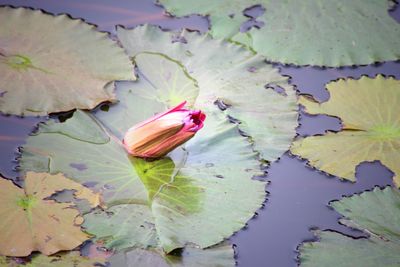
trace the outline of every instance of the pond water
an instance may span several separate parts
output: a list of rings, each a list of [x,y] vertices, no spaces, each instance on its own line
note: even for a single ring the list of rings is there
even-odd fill
[[[280,160],[271,164],[266,179],[271,182],[267,188],[269,196],[264,208],[258,211],[258,216],[248,222],[248,226],[230,238],[232,244],[236,244],[238,266],[243,267],[273,266],[284,267],[298,266],[296,248],[302,241],[314,239],[309,230],[313,228],[328,229],[356,237],[364,234],[345,227],[338,223],[339,214],[327,206],[329,201],[379,186],[392,185],[391,179],[393,174],[378,162],[361,164],[357,169],[357,183],[344,182],[335,177],[330,176],[307,167],[305,162],[286,153]],[[95,2],[89,0],[83,1],[25,0],[15,1],[0,0],[0,4],[41,8],[54,14],[67,13],[76,18],[83,18],[87,21],[98,25],[100,29],[114,33],[114,25],[121,24],[130,27],[145,23],[157,24],[167,29],[178,29],[184,27],[194,30],[207,31],[208,21],[200,16],[194,16],[178,19],[166,16],[162,8],[154,5],[152,0],[123,0],[115,1],[101,0]],[[297,67],[274,64],[280,69],[282,74],[290,76],[292,84],[296,85],[299,92],[311,94],[322,102],[330,97],[324,87],[327,82],[343,77],[351,77],[358,78],[362,75],[374,76],[379,73],[400,78],[400,62],[389,62],[371,66],[326,69],[309,67]],[[17,179],[16,162],[13,160],[16,156],[17,147],[22,145],[26,137],[43,118],[22,118],[0,115],[0,173],[7,178]],[[300,136],[323,133],[327,130],[340,130],[340,120],[324,116],[311,116],[301,113],[300,126],[297,131]],[[400,21],[400,7],[390,12],[394,18]]]

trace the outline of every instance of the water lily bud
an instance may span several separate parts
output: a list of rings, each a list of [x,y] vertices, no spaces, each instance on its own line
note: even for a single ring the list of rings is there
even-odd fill
[[[189,110],[184,108],[186,101],[185,101],[175,107],[170,109],[163,113],[158,114],[147,120],[131,127],[126,133],[124,138],[123,143],[128,153],[134,156],[146,158],[158,158],[163,156],[190,139],[202,128],[206,115],[199,110]]]

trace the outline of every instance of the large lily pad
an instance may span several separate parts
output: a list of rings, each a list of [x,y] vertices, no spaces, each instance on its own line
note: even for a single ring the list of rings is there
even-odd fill
[[[134,78],[132,67],[128,57],[118,45],[110,39],[106,33],[96,31],[95,26],[86,23],[82,20],[72,19],[66,15],[52,16],[41,11],[22,8],[0,7],[0,72],[1,76],[0,85],[0,111],[4,113],[23,115],[43,115],[53,112],[67,111],[75,108],[86,109],[91,109],[103,101],[115,101],[114,86],[108,82],[115,80],[130,80]]]
[[[203,1],[191,0],[157,0],[165,7],[168,12],[178,16],[184,16],[195,13],[208,16],[211,24],[211,33],[214,37],[230,39],[244,44],[261,54],[271,61],[300,65],[311,65],[335,67],[339,66],[367,64],[391,60],[398,60],[400,56],[400,26],[388,13],[388,9],[392,7],[394,1],[380,0],[351,0],[338,0],[334,1],[326,0],[319,1],[311,0],[290,0],[286,1],[278,0],[207,0]],[[241,25],[250,19],[242,12],[246,9],[258,5],[266,9],[264,14],[257,18],[258,24],[264,25],[259,29],[253,28],[247,32],[240,32]]]
[[[300,248],[300,258],[302,267],[326,266],[345,267],[359,266],[368,267],[384,266],[391,267],[400,266],[400,229],[399,225],[400,217],[400,195],[399,191],[390,187],[383,189],[375,188],[373,191],[364,193],[333,202],[330,206],[346,217],[340,222],[350,227],[359,229],[369,234],[369,238],[360,238],[354,239],[338,233],[327,231],[317,231],[316,233],[320,240],[317,242],[308,242],[303,244]]]
[[[103,190],[105,201],[110,205],[128,203],[146,205],[150,201],[158,235],[164,247],[168,250],[181,246],[190,241],[205,247],[220,241],[242,227],[264,200],[264,183],[250,179],[254,175],[259,174],[257,157],[244,137],[238,135],[237,128],[232,125],[217,112],[207,114],[207,126],[185,147],[188,152],[174,153],[174,162],[168,158],[149,163],[139,159],[130,158],[119,143],[111,139],[106,144],[95,144],[69,137],[64,133],[42,133],[28,139],[28,144],[24,149],[21,163],[23,168],[33,159],[46,155],[49,164],[40,167],[49,166],[49,172],[63,171],[81,182],[94,182],[96,188]],[[77,118],[73,117],[63,125],[68,130],[69,122],[74,123],[81,117],[88,114],[78,112]],[[73,167],[77,161],[85,167],[79,170]],[[138,242],[139,234],[130,242]],[[143,222],[141,217],[137,216],[133,219]],[[123,226],[119,232],[127,231]],[[130,215],[123,218],[128,221]],[[98,125],[92,124],[93,129]],[[36,164],[29,164],[33,168]]]
[[[62,174],[52,175],[45,173],[40,173],[28,172],[26,176],[24,189],[17,187],[10,181],[4,179],[0,179],[0,214],[2,214],[3,219],[0,226],[0,235],[3,241],[0,244],[0,254],[10,256],[28,256],[33,251],[39,251],[47,255],[55,253],[62,250],[72,250],[90,237],[81,231],[80,226],[83,219],[79,214],[78,210],[74,209],[72,203],[59,203],[53,200],[46,199],[59,191],[66,190],[74,190],[82,197],[86,198],[93,203],[96,203],[97,195],[88,191],[88,189],[64,177]]]
[[[189,32],[164,32],[157,27],[146,25],[129,30],[118,28],[118,36],[127,52],[134,57],[137,64],[141,64],[153,77],[162,73],[155,61],[147,62],[139,56],[144,53],[152,53],[161,54],[181,64],[192,78],[196,80],[198,87],[198,96],[196,100],[196,107],[201,108],[208,106],[218,100],[226,104],[226,114],[241,121],[239,128],[251,136],[256,150],[260,152],[262,157],[269,161],[274,161],[288,149],[294,136],[297,125],[297,110],[295,90],[288,83],[288,78],[280,75],[278,70],[265,62],[264,58],[254,54],[239,46],[220,40],[213,40],[209,35],[202,36],[197,33]],[[187,95],[194,95],[195,90],[177,86],[177,93],[182,94],[182,98]],[[168,71],[164,73],[172,73]]]
[[[196,91],[196,81],[176,62],[162,55],[154,54],[142,54],[137,59],[140,77],[139,83],[121,83],[118,89],[118,95],[121,102],[107,112],[99,112],[94,115],[80,111],[75,112],[74,116],[63,123],[51,121],[40,126],[38,132],[27,140],[27,145],[23,147],[20,163],[22,170],[45,170],[52,173],[62,171],[82,183],[89,185],[102,192],[106,203],[109,207],[104,214],[97,212],[86,216],[85,228],[97,235],[108,247],[119,249],[131,247],[144,248],[160,245],[167,253],[191,243],[203,248],[216,244],[244,226],[265,199],[265,183],[251,178],[261,173],[259,167],[259,158],[246,137],[242,137],[238,131],[237,125],[230,123],[226,117],[212,102],[207,104],[201,102],[200,106],[207,115],[205,126],[183,147],[178,149],[165,158],[149,162],[129,156],[119,141],[125,130],[134,124],[164,110],[176,101],[181,102],[187,95],[174,90],[183,88]],[[158,71],[148,70],[141,62],[153,62]],[[198,108],[196,94],[190,94],[193,107]]]
[[[324,135],[301,138],[295,141],[291,149],[292,153],[308,160],[310,165],[328,173],[355,182],[355,167],[362,162],[379,160],[384,165],[394,172],[394,183],[400,187],[400,122],[399,118],[400,110],[400,82],[391,77],[387,78],[379,75],[375,78],[363,77],[358,80],[351,79],[334,81],[328,84],[327,88],[330,94],[330,98],[327,102],[319,103],[308,96],[302,96],[299,101],[304,107],[308,114],[323,114],[338,117],[342,120],[342,131],[337,133],[329,132]]]

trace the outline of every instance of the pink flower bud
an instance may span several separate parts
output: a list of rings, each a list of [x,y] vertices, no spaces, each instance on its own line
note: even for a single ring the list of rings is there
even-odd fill
[[[186,101],[185,101],[175,107],[170,109],[163,113],[158,114],[145,121],[135,125],[128,130],[124,136],[123,143],[128,153],[134,156],[146,158],[158,158],[165,155],[194,136],[196,132],[202,128],[206,115],[199,110],[189,110],[184,108]]]

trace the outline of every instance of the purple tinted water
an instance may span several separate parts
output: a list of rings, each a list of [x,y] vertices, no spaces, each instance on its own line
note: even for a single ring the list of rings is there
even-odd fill
[[[0,174],[6,178],[15,179],[17,178],[18,174],[15,170],[16,165],[16,161],[14,160],[17,155],[17,148],[22,145],[29,134],[34,129],[36,124],[43,119],[38,118],[34,118],[30,117],[22,118],[15,116],[8,116],[0,115]]]
[[[208,22],[203,18],[196,15],[185,18],[176,19],[166,16],[163,8],[159,6],[155,6],[151,0],[118,0],[114,1],[104,0],[98,0],[94,1],[86,0],[71,0],[65,1],[43,0],[1,0],[0,5],[7,5],[22,6],[42,9],[48,12],[55,14],[67,13],[75,18],[82,18],[91,23],[98,25],[100,30],[115,33],[115,25],[124,25],[128,27],[146,23],[150,23],[160,25],[167,29],[178,29],[184,27],[191,29],[203,30],[204,31],[208,29]]]
[[[260,28],[264,26],[264,22],[260,21],[257,20],[257,18],[265,13],[265,8],[260,5],[256,5],[251,7],[244,9],[243,11],[243,15],[249,18],[248,20],[243,23],[242,24],[240,28],[241,33],[242,32],[246,32],[250,30],[250,29],[254,27],[256,28]]]
[[[267,189],[269,196],[265,208],[258,211],[258,216],[250,221],[247,227],[233,236],[230,241],[237,245],[239,267],[256,267],[260,266],[287,267],[296,266],[296,248],[302,241],[313,239],[310,228],[330,229],[354,236],[363,235],[359,232],[351,230],[338,224],[339,215],[327,206],[328,202],[344,195],[349,195],[378,186],[392,185],[391,178],[393,174],[378,162],[361,164],[357,169],[357,182],[353,184],[349,182],[345,182],[307,167],[305,162],[286,154],[278,161],[270,165],[267,178],[271,182]],[[101,30],[114,32],[114,25],[121,24],[130,27],[145,23],[157,24],[169,29],[178,29],[183,27],[205,31],[208,27],[207,20],[198,16],[178,19],[165,16],[162,8],[154,5],[151,0],[125,0],[115,1],[101,0],[95,2],[90,0],[82,1],[75,0],[65,1],[43,0],[0,0],[0,4],[41,8],[56,14],[67,13],[74,17],[83,18],[87,21],[98,25]],[[357,78],[363,75],[374,76],[379,73],[400,77],[400,65],[397,61],[355,68],[325,69],[309,67],[299,67],[276,65],[284,75],[290,75],[292,83],[296,85],[300,93],[313,94],[317,100],[325,101],[330,97],[324,86],[327,82],[340,78],[351,77]],[[18,176],[13,169],[17,164],[13,161],[17,147],[23,144],[26,137],[40,118],[23,118],[0,116],[0,173],[9,178]],[[340,120],[324,116],[310,116],[302,113],[298,132],[301,136],[322,133],[327,129],[340,130]],[[396,20],[400,22],[400,11],[399,7],[390,13]]]

